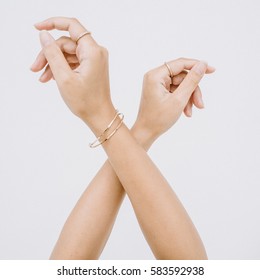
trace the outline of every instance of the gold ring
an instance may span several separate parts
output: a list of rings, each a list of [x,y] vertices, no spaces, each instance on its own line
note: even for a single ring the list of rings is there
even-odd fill
[[[86,32],[81,33],[76,40],[76,45],[80,39],[84,36],[89,34],[90,36],[91,32],[89,31],[84,31]]]
[[[174,76],[170,67],[166,61],[164,64],[167,68],[169,72],[171,78],[171,80]]]

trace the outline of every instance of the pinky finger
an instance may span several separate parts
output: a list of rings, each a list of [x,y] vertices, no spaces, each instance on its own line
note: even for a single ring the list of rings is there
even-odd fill
[[[184,107],[184,111],[183,111],[186,116],[188,117],[192,117],[192,109],[193,103],[191,97],[187,104],[185,108]]]
[[[193,102],[193,103],[196,107],[200,109],[204,108],[204,104],[202,98],[202,94],[199,86],[198,86],[193,93],[191,98]]]
[[[43,73],[40,77],[39,80],[40,82],[45,83],[52,79],[53,75],[51,69],[49,65],[47,65],[44,72]]]

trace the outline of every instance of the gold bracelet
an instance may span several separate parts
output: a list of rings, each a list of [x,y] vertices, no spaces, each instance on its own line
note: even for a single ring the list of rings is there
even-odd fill
[[[104,137],[104,135],[111,127],[115,121],[117,117],[119,114],[118,110],[116,110],[116,113],[113,119],[109,124],[102,134],[95,140],[98,141],[100,140],[103,135]]]
[[[93,148],[97,147],[105,142],[111,138],[117,131],[121,126],[123,122],[124,118],[124,116],[123,114],[118,112],[118,109],[115,116],[108,126],[104,131],[94,142],[89,144],[90,147]],[[108,136],[102,140],[102,138],[111,127],[115,121],[118,116],[120,119],[120,121],[116,128]]]

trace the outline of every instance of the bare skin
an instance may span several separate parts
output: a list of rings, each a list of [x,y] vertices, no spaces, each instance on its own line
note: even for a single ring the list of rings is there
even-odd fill
[[[203,108],[201,93],[198,84],[205,72],[212,73],[215,69],[202,62],[191,59],[179,59],[169,62],[174,75],[174,85],[170,85],[171,80],[167,68],[163,65],[147,73],[144,78],[142,98],[137,119],[131,131],[124,124],[117,132],[103,147],[108,156],[108,160],[97,174],[79,200],[65,224],[58,241],[51,255],[51,259],[97,259],[101,254],[110,233],[122,201],[126,192],[130,199],[143,232],[154,254],[157,259],[207,259],[205,249],[195,228],[184,208],[168,183],[146,153],[154,141],[177,121],[183,111],[187,116],[191,116],[192,103],[199,108]],[[43,49],[31,69],[36,72],[41,70],[48,63],[40,80],[46,82],[54,77],[64,100],[72,112],[83,120],[98,137],[116,113],[110,97],[108,73],[108,55],[106,50],[98,45],[90,35],[84,36],[75,44],[76,39],[85,29],[77,20],[66,18],[52,18],[35,25],[38,30],[49,30],[53,29],[68,30],[70,34],[70,38],[63,37],[56,42],[47,31],[39,33]]]

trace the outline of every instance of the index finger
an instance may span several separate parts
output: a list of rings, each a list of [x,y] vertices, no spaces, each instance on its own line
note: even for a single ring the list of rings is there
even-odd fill
[[[175,92],[175,96],[179,96],[183,101],[183,104],[187,104],[187,103],[195,89],[196,89],[200,81],[203,77],[206,72],[207,67],[207,63],[206,63],[202,61],[198,61],[192,68],[178,87]]]
[[[166,63],[169,65],[169,66],[173,75],[173,76],[177,75],[183,71],[184,70],[191,70],[193,66],[199,62],[200,61],[196,59],[184,58],[179,58],[177,59]],[[169,76],[169,72],[165,65],[163,65],[159,67],[164,75],[167,76]],[[215,68],[211,66],[207,65],[206,72],[206,74],[209,74],[214,72],[215,70]]]
[[[76,42],[80,35],[81,35],[88,30],[75,18],[61,17],[52,17],[50,18],[45,20],[34,25],[38,30],[51,30],[55,29],[64,31],[68,31],[72,40]],[[92,44],[96,44],[95,40],[93,38],[89,33],[87,36],[82,37],[79,41],[79,43]]]

